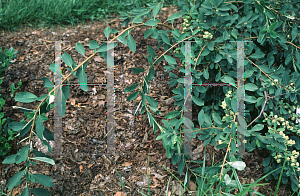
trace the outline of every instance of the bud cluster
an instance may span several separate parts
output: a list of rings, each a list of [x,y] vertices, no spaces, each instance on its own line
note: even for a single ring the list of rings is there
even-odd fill
[[[184,20],[183,27],[183,32],[189,31],[188,30],[191,24],[190,20],[191,21],[190,19],[192,18],[189,16],[184,16],[183,22]]]
[[[213,37],[213,36],[210,32],[206,31],[205,30],[203,37],[203,38],[208,39],[206,38],[212,39]]]

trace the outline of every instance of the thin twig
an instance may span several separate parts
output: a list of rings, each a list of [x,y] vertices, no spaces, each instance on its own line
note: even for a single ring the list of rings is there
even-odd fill
[[[262,109],[259,115],[259,116],[256,117],[247,127],[247,128],[260,117],[264,110],[266,103],[268,99],[266,92],[267,91],[264,91],[265,97],[265,101]],[[259,76],[259,78],[263,83],[263,81]],[[265,119],[266,117],[264,113]],[[264,84],[263,87],[265,88]]]

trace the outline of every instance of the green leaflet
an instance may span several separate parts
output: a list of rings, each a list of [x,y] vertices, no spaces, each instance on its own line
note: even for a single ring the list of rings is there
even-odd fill
[[[166,119],[171,119],[176,117],[182,113],[178,111],[173,111],[171,112],[170,112],[167,114],[165,116]]]
[[[147,95],[146,94],[146,99],[149,103],[151,105],[155,108],[159,107],[158,106],[158,103],[154,100],[155,99],[151,97]]]
[[[139,85],[139,83],[135,83],[137,84],[134,84],[130,86],[125,88],[124,92],[131,92],[135,90]]]
[[[17,154],[16,159],[15,157],[16,164],[18,164],[26,160],[27,158],[27,154],[29,150],[29,144],[28,144],[22,148]]]
[[[87,62],[84,64],[78,69],[76,73],[76,77],[77,77],[79,81],[80,87],[83,91],[88,91],[87,81],[87,77],[85,73],[85,72],[88,62]]]
[[[76,44],[75,48],[78,52],[79,53],[84,56],[85,56],[85,51],[83,45],[81,43],[77,43],[77,46]]]
[[[145,21],[144,25],[151,26],[157,26],[157,22],[153,20],[150,20],[146,22]]]
[[[66,65],[73,69],[76,68],[76,64],[72,57],[67,53],[66,52],[61,56],[62,58],[62,59]]]
[[[178,13],[176,13],[172,14],[172,15],[168,17],[166,21],[168,21],[176,19],[182,17],[182,14]]]
[[[129,49],[133,52],[137,51],[136,50],[136,45],[135,41],[131,35],[129,34],[128,33],[127,40]]]
[[[55,164],[54,160],[44,157],[34,157],[29,159],[36,160],[48,163],[48,164],[55,165]]]
[[[44,87],[49,88],[54,87],[54,84],[46,77],[42,77],[44,78],[40,78],[44,81],[45,84]]]
[[[40,139],[40,140],[44,140],[43,139],[44,126],[41,118],[41,114],[40,116],[39,114],[36,120],[36,125],[35,127],[37,135]]]
[[[16,184],[17,184],[24,174],[26,172],[23,170],[19,172],[13,176],[10,180],[7,185],[8,189],[11,191]]]
[[[33,188],[35,189],[31,189],[31,192],[38,196],[50,196],[50,192],[46,189],[42,188]]]
[[[40,174],[33,174],[34,177],[37,182],[43,185],[43,186],[50,187],[54,186],[53,182],[51,178],[51,177]]]
[[[135,73],[140,73],[146,71],[144,69],[140,68],[131,68],[132,72]]]
[[[135,99],[137,96],[139,92],[140,91],[135,91],[135,92],[129,95],[127,99],[127,101],[131,101]]]
[[[96,41],[92,40],[89,42],[89,48],[92,49],[96,49],[100,47],[99,45]]]
[[[18,102],[26,103],[30,103],[37,100],[38,98],[37,96],[31,93],[27,92],[22,92],[18,93],[15,97],[15,101]]]
[[[3,160],[2,164],[11,164],[15,163],[15,161],[17,154],[13,154],[13,155],[8,156]]]

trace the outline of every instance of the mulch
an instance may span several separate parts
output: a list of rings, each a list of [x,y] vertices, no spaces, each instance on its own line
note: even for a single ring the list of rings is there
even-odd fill
[[[174,195],[179,195],[180,189],[178,181],[174,178],[161,165],[167,168],[183,183],[185,178],[185,172],[180,176],[177,171],[177,165],[173,165],[171,161],[167,156],[161,140],[154,140],[160,134],[159,130],[154,134],[146,113],[137,116],[133,116],[133,108],[139,104],[140,98],[130,102],[125,101],[130,93],[123,93],[126,87],[141,81],[143,75],[131,72],[131,67],[148,68],[147,51],[147,45],[152,46],[158,54],[162,54],[163,48],[156,50],[156,40],[149,38],[144,41],[144,33],[149,27],[137,27],[131,33],[137,44],[137,49],[135,53],[131,52],[128,47],[120,43],[115,49],[115,151],[115,155],[105,153],[106,143],[106,87],[101,85],[105,82],[106,62],[97,55],[90,61],[86,70],[87,79],[89,86],[88,92],[82,91],[79,86],[75,85],[70,86],[70,95],[66,105],[66,114],[62,119],[62,156],[52,156],[55,162],[55,166],[40,162],[35,166],[30,167],[30,173],[39,173],[50,176],[56,186],[49,188],[51,195],[81,195],[115,195],[138,195],[142,192],[148,195],[148,186],[147,167],[149,154],[150,191],[152,195],[165,195],[168,181],[171,176],[168,196],[173,186]],[[78,64],[85,59],[75,50],[76,42],[82,43],[86,50],[86,56],[91,55],[93,51],[88,49],[89,40],[106,41],[103,31],[108,25],[112,28],[123,31],[127,26],[121,28],[121,22],[116,16],[108,21],[90,21],[84,25],[40,29],[28,28],[22,28],[13,33],[3,31],[0,36],[0,45],[7,49],[11,47],[18,51],[17,57],[6,71],[1,93],[8,95],[11,83],[16,83],[20,80],[24,83],[17,92],[30,92],[38,96],[48,93],[41,78],[46,77],[54,82],[54,75],[49,69],[49,65],[54,62],[55,40],[62,40],[62,53],[67,52]],[[163,68],[166,64],[164,60],[155,67],[155,79],[150,82],[150,95],[157,101],[162,115],[154,115],[161,125],[163,116],[176,108],[170,99],[173,95],[168,83],[168,75]],[[246,169],[237,173],[242,184],[251,183],[263,176],[262,158],[269,156],[266,152],[255,150],[253,155],[245,157]],[[6,117],[10,117],[16,121],[20,121],[25,115],[17,109],[11,109],[15,105],[35,110],[39,102],[27,103],[17,103],[13,98],[9,98],[3,108]],[[6,184],[11,178],[25,163],[20,164],[0,165],[1,183]],[[206,165],[210,166],[218,160],[223,160],[225,150],[217,150],[209,145]],[[199,154],[196,160],[203,160],[203,143],[196,138],[193,142],[193,147]],[[53,118],[54,114],[52,109],[47,115],[49,120],[44,122],[44,126],[55,134]],[[270,195],[270,189],[274,190],[277,181],[269,181],[272,184],[256,189],[265,195]],[[172,14],[177,12],[176,8],[168,8],[157,16],[163,21]],[[14,154],[27,143],[16,144],[30,133],[21,138],[17,138],[13,143],[13,147],[9,154]],[[189,186],[190,192],[184,195],[195,195],[195,178],[191,176]],[[287,185],[282,185],[278,195],[292,195]],[[20,194],[25,186],[24,182],[12,190],[12,195]],[[33,146],[40,150],[45,150],[39,144],[38,139],[33,141]],[[78,84],[78,80],[72,75],[69,83]],[[174,22],[174,27],[181,29],[181,20]],[[66,65],[62,63],[62,75],[67,75]],[[125,185],[123,189],[118,173],[122,176]],[[36,183],[30,183],[31,187],[42,187]],[[187,163],[192,169],[197,166],[193,163]],[[167,30],[165,26],[157,28]]]

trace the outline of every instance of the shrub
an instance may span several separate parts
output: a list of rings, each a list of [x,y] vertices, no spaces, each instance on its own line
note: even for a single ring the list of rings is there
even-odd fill
[[[10,143],[17,135],[18,134],[16,131],[12,130],[10,126],[7,125],[13,120],[9,118],[8,119],[4,118],[4,113],[0,112],[0,156],[4,156],[8,154],[10,147],[11,149]],[[17,57],[16,56],[17,52],[16,53],[12,47],[9,50],[5,49],[4,50],[5,53],[2,52],[2,48],[0,46],[0,77],[4,76],[4,70],[8,68],[8,66],[11,62],[10,60]],[[21,86],[22,82],[20,81],[17,88],[16,89],[14,83],[11,84],[10,88],[11,92],[10,95],[13,96],[14,92]],[[0,110],[1,112],[3,107],[7,98],[8,98],[1,94],[0,97]],[[2,84],[4,78],[0,78],[0,84]]]
[[[297,191],[299,184],[299,125],[293,122],[300,115],[294,114],[300,100],[299,94],[300,84],[298,69],[300,68],[299,37],[298,29],[299,15],[298,10],[299,2],[292,0],[289,4],[278,1],[255,1],[251,0],[241,1],[196,0],[192,2],[178,1],[178,9],[182,12],[171,15],[167,20],[173,25],[174,20],[183,17],[183,31],[181,32],[155,18],[164,4],[148,4],[146,8],[134,9],[129,13],[121,12],[123,21],[122,26],[127,25],[131,21],[131,26],[118,34],[111,42],[117,39],[129,47],[133,53],[136,49],[136,43],[130,34],[131,30],[138,26],[145,25],[150,27],[144,34],[145,39],[151,35],[158,42],[156,50],[162,46],[165,52],[159,57],[151,46],[147,46],[149,66],[147,70],[140,68],[132,68],[133,73],[144,73],[141,81],[126,88],[124,92],[132,92],[128,97],[127,101],[132,101],[140,94],[141,100],[137,108],[141,114],[147,113],[150,125],[155,133],[159,129],[161,133],[156,139],[162,139],[164,147],[168,158],[172,158],[172,164],[178,164],[179,175],[183,173],[189,154],[181,153],[190,150],[183,140],[183,136],[189,141],[199,134],[198,139],[203,141],[204,146],[213,145],[220,149],[227,147],[227,151],[231,152],[233,156],[225,157],[223,163],[209,168],[206,172],[220,174],[220,179],[226,175],[226,180],[217,185],[220,190],[230,184],[227,175],[222,173],[224,165],[231,164],[237,161],[240,165],[243,146],[249,153],[255,149],[267,149],[271,155],[263,161],[264,172],[276,170],[268,179],[277,178],[282,166],[282,182],[286,183],[290,178],[292,191]],[[21,92],[16,95],[15,100],[24,103],[29,103],[37,100],[41,102],[36,110],[32,113],[30,122],[19,132],[23,136],[30,130],[29,144],[30,143],[34,125],[38,136],[51,153],[51,147],[48,142],[54,135],[43,126],[42,114],[46,113],[51,109],[53,93],[57,88],[48,78],[41,78],[45,83],[45,87],[49,88],[49,93],[38,97],[28,92]],[[170,75],[170,87],[176,87],[172,90],[174,94],[175,104],[179,108],[165,115],[162,126],[158,123],[153,114],[160,114],[157,101],[149,95],[149,84],[154,77],[156,65],[164,59],[169,65],[164,67]],[[16,154],[8,157],[2,162],[8,164],[25,162],[27,164],[7,183],[10,190],[25,179],[32,182],[36,181],[47,187],[53,186],[52,178],[39,174],[29,174],[28,167],[36,162],[32,160],[40,160],[54,165],[54,161],[33,150],[35,157],[30,158],[31,147],[27,145]],[[107,43],[100,46],[96,41],[90,41],[89,48],[95,52],[77,67],[72,58],[66,52],[62,56],[63,61],[68,65],[71,72],[63,81],[64,83],[72,74],[79,78],[79,83],[83,84],[86,79],[85,69],[89,60],[98,53],[107,62],[107,50],[112,49],[107,47]],[[62,107],[65,111],[65,102],[69,94],[69,86],[64,86],[62,93]],[[196,121],[185,116],[186,111],[191,105],[197,116]],[[236,47],[235,43],[241,41],[249,40],[254,42],[242,42],[246,54],[243,58],[241,49]],[[221,81],[227,85],[210,88],[202,85],[205,83],[217,83]],[[39,189],[39,194],[35,188],[30,190],[37,195],[49,195],[48,189]],[[177,45],[175,55],[183,64],[186,60],[186,67],[181,67],[171,55]],[[108,27],[103,31],[106,37],[119,31]],[[81,55],[85,55],[84,47],[78,42],[75,48]],[[241,82],[239,74],[241,69],[245,80]],[[168,30],[158,30],[156,26],[165,26]],[[87,90],[87,85],[79,85],[83,91]],[[24,193],[28,194],[29,188],[27,182]],[[244,66],[240,66],[240,61],[245,58]],[[201,85],[191,88],[191,83]],[[237,131],[242,138],[235,138]],[[183,41],[194,41],[185,45]],[[191,77],[192,83],[185,79]],[[176,74],[175,70],[179,70],[181,74]],[[245,119],[240,113],[245,112]],[[245,111],[243,104],[243,97],[245,102]],[[238,144],[238,149],[240,154],[236,154]],[[53,70],[53,63],[49,68]],[[268,130],[263,128],[267,124]],[[186,176],[190,175],[187,169]]]

